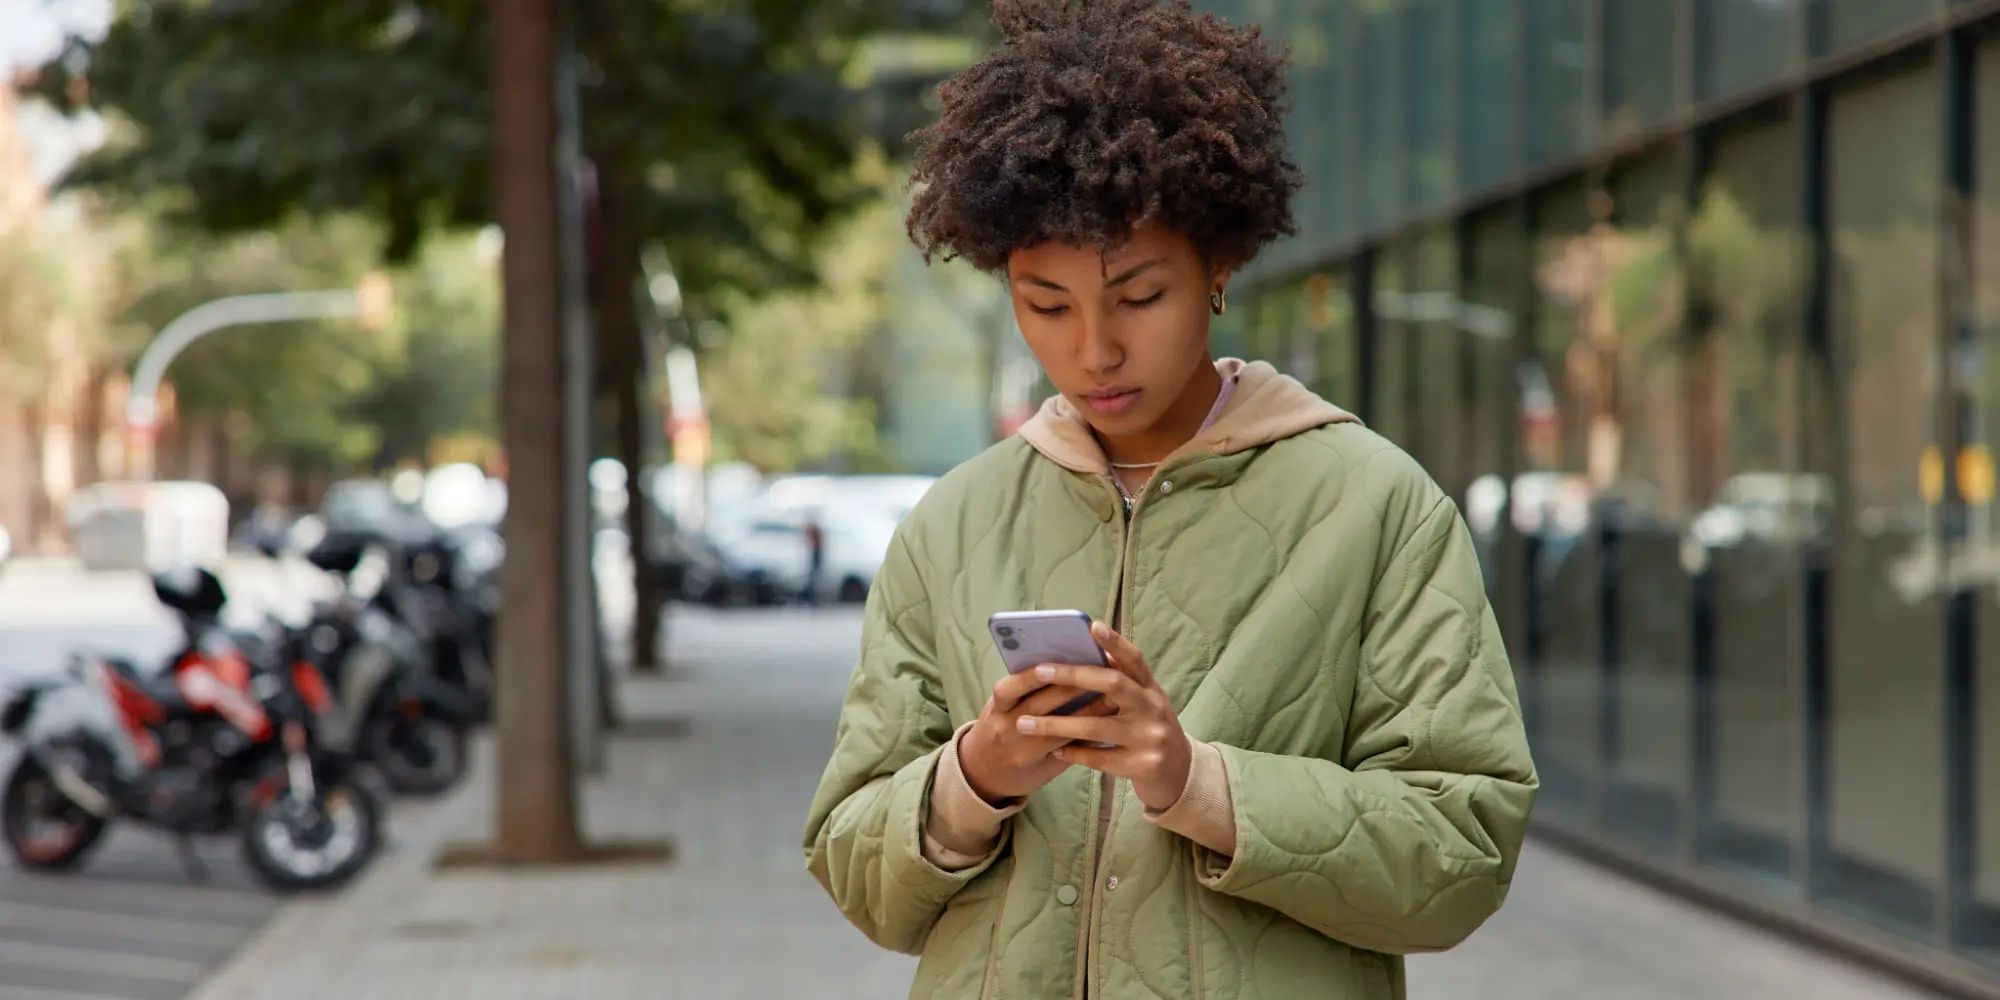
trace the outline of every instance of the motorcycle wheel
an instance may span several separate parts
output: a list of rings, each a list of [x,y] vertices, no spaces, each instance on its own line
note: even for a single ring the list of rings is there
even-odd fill
[[[463,779],[469,768],[468,735],[465,727],[428,713],[411,718],[387,710],[375,713],[363,737],[363,756],[373,762],[392,791],[400,795],[433,796],[447,791]]]
[[[42,764],[32,757],[23,757],[9,778],[0,799],[0,827],[17,864],[26,869],[46,871],[69,870],[79,866],[108,830],[108,821],[87,811],[63,794]],[[53,829],[37,830],[36,823],[51,823]]]
[[[377,798],[355,782],[347,781],[316,789],[315,801],[296,802],[282,757],[263,773],[240,824],[245,861],[263,884],[279,892],[303,892],[333,889],[351,880],[371,862],[380,849],[381,806]]]

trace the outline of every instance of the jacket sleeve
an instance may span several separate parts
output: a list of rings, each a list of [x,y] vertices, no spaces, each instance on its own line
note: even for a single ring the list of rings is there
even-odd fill
[[[1501,906],[1511,880],[1538,787],[1508,661],[1484,588],[1469,534],[1450,499],[1440,496],[1403,542],[1376,585],[1362,623],[1361,657],[1343,762],[1222,748],[1238,831],[1233,857],[1196,846],[1198,874],[1208,888],[1273,908],[1331,938],[1364,949],[1397,954],[1444,950],[1464,940]]]
[[[939,687],[931,611],[908,537],[899,531],[878,574],[866,609],[861,654],[845,695],[832,754],[812,801],[804,845],[807,866],[845,916],[876,944],[900,952],[917,954],[952,894],[987,868],[1003,847],[1006,833],[977,864],[946,872],[924,857],[924,828],[934,771],[954,732]]]

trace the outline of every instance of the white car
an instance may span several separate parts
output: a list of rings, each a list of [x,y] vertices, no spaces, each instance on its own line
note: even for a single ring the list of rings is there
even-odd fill
[[[782,595],[803,592],[811,568],[805,528],[815,518],[824,533],[823,563],[816,595],[819,599],[851,603],[863,602],[884,559],[898,520],[881,509],[863,505],[841,506],[819,509],[762,503],[734,517],[723,515],[711,521],[709,535],[734,564],[762,572]]]

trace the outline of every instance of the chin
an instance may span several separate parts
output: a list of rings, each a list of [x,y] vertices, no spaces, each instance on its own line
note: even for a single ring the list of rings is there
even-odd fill
[[[1071,404],[1091,428],[1100,434],[1122,437],[1146,432],[1158,422],[1160,415],[1146,410],[1136,410],[1119,413],[1101,413],[1073,398]]]

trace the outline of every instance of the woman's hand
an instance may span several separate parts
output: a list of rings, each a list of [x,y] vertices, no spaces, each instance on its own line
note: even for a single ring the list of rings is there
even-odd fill
[[[1183,792],[1192,762],[1192,751],[1168,696],[1154,680],[1142,655],[1132,644],[1101,621],[1092,625],[1093,635],[1106,652],[1113,666],[1043,665],[1028,673],[1043,683],[1102,693],[1098,703],[1110,702],[1115,714],[1052,716],[1021,712],[1016,724],[1024,735],[1055,741],[1053,756],[1058,760],[1129,779],[1139,800],[1151,810],[1172,808]],[[1115,744],[1103,748],[1092,744]]]
[[[1069,767],[1070,763],[1051,755],[1067,741],[1028,735],[1018,727],[1018,718],[1053,712],[1087,692],[1064,685],[1051,685],[1031,669],[999,680],[978,719],[960,740],[959,765],[973,791],[993,806],[1035,792]],[[1116,709],[1100,697],[1070,717],[1108,714]]]

